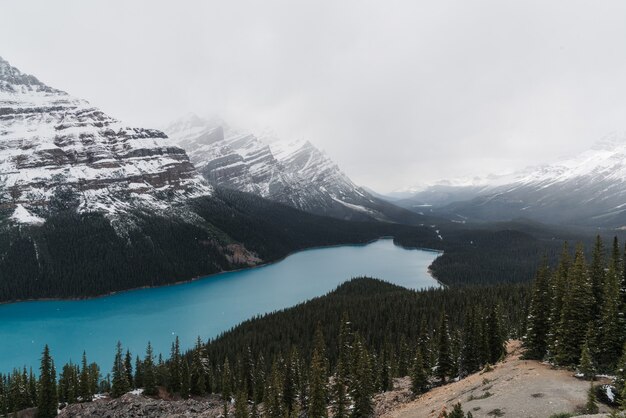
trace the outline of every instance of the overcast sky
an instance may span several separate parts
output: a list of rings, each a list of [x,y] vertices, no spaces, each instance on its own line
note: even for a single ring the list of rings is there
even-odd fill
[[[0,1],[0,55],[25,72],[33,74],[50,85],[86,99],[121,120],[145,127],[159,127],[190,111],[202,115],[218,114],[235,125],[252,129],[271,127],[283,138],[308,139],[326,151],[358,183],[383,192],[444,178],[508,171],[579,152],[609,132],[626,131],[626,2],[622,0],[506,1],[328,0],[184,1]]]

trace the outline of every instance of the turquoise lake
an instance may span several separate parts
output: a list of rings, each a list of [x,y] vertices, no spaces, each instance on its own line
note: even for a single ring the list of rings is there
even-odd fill
[[[118,340],[135,355],[143,357],[147,342],[151,341],[157,353],[169,354],[169,348],[175,336],[179,337],[183,348],[192,347],[198,335],[205,341],[253,316],[288,307],[311,298],[325,294],[350,278],[362,276],[376,277],[408,288],[415,289],[439,286],[428,272],[428,267],[439,254],[433,251],[406,249],[394,245],[392,239],[382,239],[370,244],[332,247],[307,250],[296,253],[279,262],[262,267],[214,275],[189,283],[157,288],[135,290],[90,300],[28,302],[0,305],[0,372],[7,372],[17,365],[37,368],[44,343],[49,345],[58,370],[67,361],[79,362],[83,351],[87,351],[88,361],[96,361],[101,367],[104,376],[109,372],[112,364],[115,346]]]

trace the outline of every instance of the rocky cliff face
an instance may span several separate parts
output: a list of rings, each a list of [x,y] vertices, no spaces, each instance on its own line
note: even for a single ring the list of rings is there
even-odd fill
[[[213,184],[251,193],[313,213],[351,220],[379,220],[418,223],[417,216],[383,201],[353,183],[329,157],[308,141],[287,142],[237,131],[219,119],[203,119],[192,114],[169,125],[164,130],[176,144],[187,151],[192,161],[207,180]]]
[[[132,208],[163,208],[176,201],[182,201],[189,197],[211,194],[211,189],[198,174],[183,150],[169,143],[165,134],[157,130],[128,127],[92,106],[88,102],[46,85],[33,76],[25,74],[0,57],[0,207],[14,211],[11,217],[15,222],[28,223],[42,222],[55,205],[75,205],[78,211],[94,211],[114,215]]]

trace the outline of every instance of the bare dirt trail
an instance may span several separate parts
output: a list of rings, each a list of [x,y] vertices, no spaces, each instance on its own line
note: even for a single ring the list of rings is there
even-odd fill
[[[549,365],[536,361],[521,359],[521,346],[519,341],[511,341],[507,348],[508,354],[506,360],[493,367],[492,371],[472,375],[460,381],[434,389],[415,400],[378,415],[385,418],[423,418],[438,417],[444,407],[450,410],[455,403],[460,402],[466,412],[470,410],[475,418],[509,417],[514,418],[546,418],[553,414],[566,412],[575,413],[585,404],[590,383],[574,377],[570,371],[552,369]],[[610,411],[606,406],[600,405],[601,413]],[[601,381],[594,384],[606,383]]]

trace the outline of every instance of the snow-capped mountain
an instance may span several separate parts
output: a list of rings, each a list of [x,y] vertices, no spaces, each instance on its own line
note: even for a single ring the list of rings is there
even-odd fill
[[[212,193],[211,189],[197,172],[183,149],[170,144],[165,134],[157,130],[128,127],[92,106],[88,102],[46,85],[33,76],[25,74],[0,57],[0,206],[13,210],[12,219],[19,223],[41,223],[54,205],[72,202],[80,212],[101,212],[111,215],[133,208],[166,208],[171,202]]]
[[[313,213],[346,219],[359,220],[377,219],[390,221],[417,222],[418,218],[404,210],[374,196],[363,188],[355,185],[329,157],[308,141],[281,141],[271,135],[264,134],[259,136],[234,129],[219,119],[205,119],[191,114],[163,128],[169,137],[179,146],[186,150],[201,174],[212,184],[252,193]]]
[[[612,134],[599,141],[590,149],[578,155],[550,164],[529,169],[504,177],[500,177],[479,186],[460,186],[449,189],[445,200],[432,199],[433,204],[441,207],[440,211],[450,214],[456,214],[470,219],[487,220],[505,220],[518,217],[526,217],[544,222],[590,226],[622,227],[626,226],[626,134]],[[412,196],[410,201],[425,201],[440,188],[434,186]]]

